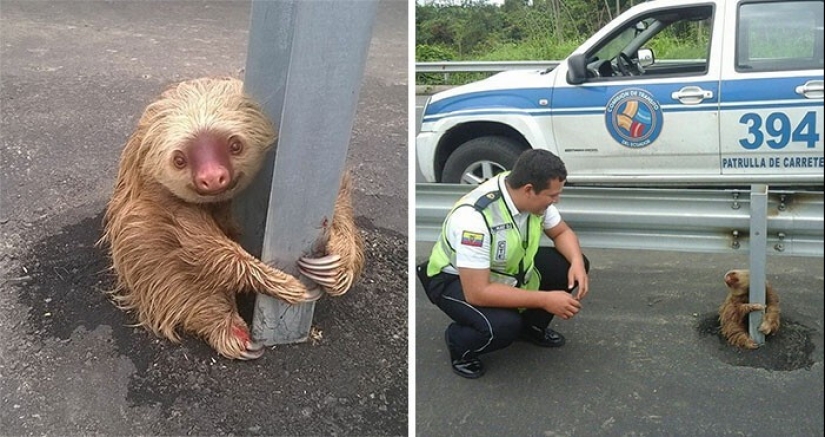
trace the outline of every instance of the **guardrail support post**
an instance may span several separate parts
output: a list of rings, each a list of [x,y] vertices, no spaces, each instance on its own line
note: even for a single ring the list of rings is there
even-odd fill
[[[750,215],[750,248],[749,252],[750,260],[750,279],[749,302],[765,304],[766,300],[765,294],[767,246],[767,215],[768,185],[755,184],[751,186],[750,203],[751,208]],[[757,329],[762,322],[764,313],[758,311],[749,313],[749,334],[754,341],[761,346],[765,343],[764,334]]]
[[[277,150],[269,154],[259,175],[236,203],[235,213],[240,219],[244,234],[241,244],[263,261],[288,273],[299,276],[295,261],[310,250],[322,231],[323,219],[332,217],[333,208],[344,167],[377,6],[377,0],[340,0],[333,2],[311,2],[299,0],[253,1],[244,90],[259,102],[279,131]],[[309,337],[314,309],[314,303],[294,305],[259,294],[255,303],[252,333],[254,339],[267,345],[303,342]]]

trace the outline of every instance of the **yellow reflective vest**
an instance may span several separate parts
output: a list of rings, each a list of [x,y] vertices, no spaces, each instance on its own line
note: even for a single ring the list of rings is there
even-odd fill
[[[504,179],[509,172],[504,172],[490,179],[461,198],[453,207],[447,217],[459,208],[471,207],[483,214],[489,234],[483,235],[466,232],[462,235],[462,243],[481,246],[484,238],[491,238],[490,251],[490,259],[491,281],[529,290],[538,290],[540,281],[539,273],[534,269],[534,261],[543,231],[542,217],[528,214],[525,236],[521,234],[508,207],[501,191],[504,186]],[[431,277],[439,273],[444,267],[451,265],[456,268],[456,252],[447,239],[446,219],[441,233],[432,251],[427,268],[427,276]]]

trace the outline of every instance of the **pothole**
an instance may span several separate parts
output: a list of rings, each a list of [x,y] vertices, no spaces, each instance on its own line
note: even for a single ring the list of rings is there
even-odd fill
[[[730,365],[760,368],[775,371],[790,371],[802,369],[809,369],[816,363],[813,358],[814,344],[811,337],[816,331],[782,314],[779,331],[766,337],[765,344],[755,350],[742,349],[728,344],[725,338],[721,335],[718,314],[714,312],[700,317],[697,329],[700,335],[710,341],[714,341],[717,346],[717,355],[720,360]]]

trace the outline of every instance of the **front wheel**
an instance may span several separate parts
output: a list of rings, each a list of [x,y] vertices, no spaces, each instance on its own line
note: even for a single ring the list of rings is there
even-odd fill
[[[487,136],[473,139],[459,146],[447,159],[442,175],[441,182],[457,184],[479,184],[492,177],[504,171],[512,169],[515,162],[525,147],[510,138],[495,136]]]

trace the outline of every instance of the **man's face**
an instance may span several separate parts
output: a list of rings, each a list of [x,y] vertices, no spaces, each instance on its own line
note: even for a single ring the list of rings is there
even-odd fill
[[[565,183],[557,179],[551,179],[547,188],[538,192],[537,192],[531,187],[528,191],[528,202],[527,211],[536,215],[543,215],[549,206],[558,202]]]

